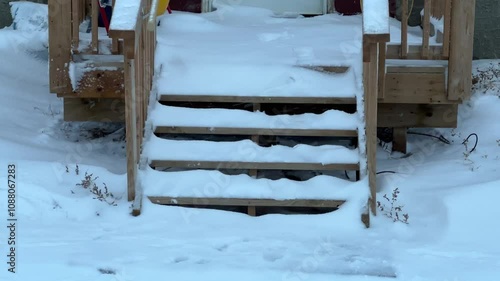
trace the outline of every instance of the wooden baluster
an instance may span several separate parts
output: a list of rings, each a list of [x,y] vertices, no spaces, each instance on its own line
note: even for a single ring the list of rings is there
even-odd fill
[[[386,70],[386,43],[380,43],[379,48],[379,56],[378,61],[379,59],[378,70],[379,77],[378,82],[378,97],[379,99],[383,99],[385,94],[385,90]]]
[[[445,60],[449,58],[450,42],[450,36],[451,16],[451,7],[452,9],[451,2],[453,0],[444,0],[445,2],[444,20],[443,49],[443,53],[442,55]]]
[[[98,38],[98,25],[99,11],[99,7],[98,0],[92,0],[91,4],[92,12],[91,25],[92,23],[92,40],[91,44],[92,52],[96,54],[99,52],[98,43],[99,45]]]
[[[425,0],[424,9],[423,31],[422,48],[422,59],[428,59],[429,57],[429,51],[430,31],[430,26],[431,6],[431,0]]]
[[[111,50],[113,54],[118,54],[119,52],[119,42],[117,38],[113,38],[111,44]],[[115,1],[117,0],[113,0],[112,3],[113,8],[115,5]]]
[[[406,59],[408,55],[408,16],[409,18],[408,11],[408,0],[402,0],[402,13],[401,18],[402,16],[401,25],[401,59]]]
[[[77,53],[79,48],[79,35],[80,15],[80,0],[72,0],[71,4],[72,10],[72,47],[73,53]]]

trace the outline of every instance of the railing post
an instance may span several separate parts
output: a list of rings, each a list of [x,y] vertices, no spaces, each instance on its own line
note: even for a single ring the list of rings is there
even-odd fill
[[[141,146],[144,136],[144,124],[147,114],[154,64],[152,60],[154,60],[155,34],[156,24],[151,31],[147,29],[148,11],[155,13],[151,9],[151,4],[152,0],[137,0],[134,2],[127,0],[115,0],[114,13],[109,34],[113,40],[123,40],[123,53],[125,60],[125,111],[126,133],[127,168],[127,192],[129,201],[134,201],[132,215],[139,215],[141,206],[142,195],[142,191],[139,180],[139,163]],[[134,10],[135,17],[130,17],[130,10]],[[133,4],[131,9],[130,4]]]
[[[92,41],[91,44],[92,52],[96,54],[99,52],[98,39],[98,21],[99,13],[98,0],[92,0],[91,5],[91,23],[92,27],[91,34]]]
[[[386,43],[390,41],[389,24],[389,10],[388,1],[384,0],[372,0],[370,1],[363,1],[363,73],[364,99],[365,143],[366,152],[367,174],[370,193],[368,214],[362,214],[362,220],[368,228],[369,224],[369,213],[376,215],[377,208],[376,194],[377,190],[376,183],[376,161],[377,139],[378,97],[383,95],[385,80],[385,71]]]
[[[402,0],[401,6],[402,5],[401,26],[401,47],[400,58],[402,59],[406,59],[408,54],[408,20],[409,16],[408,11],[408,0]]]
[[[377,138],[378,85],[379,75],[378,77],[379,66],[378,61],[379,43],[369,43],[367,50],[369,52],[368,61],[364,61],[363,73],[364,87],[365,126],[366,143],[367,173],[370,190],[370,206],[372,214],[376,216],[376,160]]]
[[[462,100],[466,99],[470,96],[472,84],[472,74],[473,46],[474,30],[475,8],[475,0],[452,0],[450,40],[449,46],[450,50],[449,59],[448,88],[448,100]]]

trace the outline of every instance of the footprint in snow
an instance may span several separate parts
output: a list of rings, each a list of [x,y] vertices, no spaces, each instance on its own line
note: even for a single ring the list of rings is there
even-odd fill
[[[181,257],[176,257],[173,261],[173,263],[179,263],[189,260],[189,257],[183,256],[179,256]]]
[[[229,245],[227,244],[222,244],[224,245],[216,246],[215,248],[217,251],[222,252],[226,251],[228,249]]]
[[[292,36],[290,36],[287,31],[280,33],[263,33],[258,35],[259,40],[263,42],[267,42],[274,41],[280,39],[288,39]]]
[[[263,256],[264,260],[271,262],[274,262],[284,257],[284,253],[283,250],[280,250],[275,249],[271,250],[267,250],[267,251],[263,253]]]

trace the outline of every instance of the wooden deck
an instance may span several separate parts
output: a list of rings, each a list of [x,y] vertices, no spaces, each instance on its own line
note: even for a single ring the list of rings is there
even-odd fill
[[[285,163],[281,162],[167,159],[149,159],[144,163],[140,161],[151,124],[146,124],[154,71],[153,66],[156,43],[155,15],[149,13],[153,0],[140,0],[133,28],[125,30],[112,29],[107,36],[97,25],[98,1],[80,0],[63,1],[49,0],[50,90],[64,100],[65,121],[120,121],[126,123],[128,200],[135,200],[135,207],[139,208],[142,194],[136,194],[138,169],[144,166],[190,169],[243,169],[255,179],[261,170],[353,170],[358,172],[358,177],[368,177],[372,213],[376,214],[376,165],[377,127],[394,127],[400,150],[405,150],[407,127],[457,127],[458,105],[470,97],[475,0],[463,0],[425,1],[421,42],[416,42],[411,30],[406,24],[408,11],[404,11],[398,39],[387,33],[372,33],[364,29],[360,53],[363,58],[362,75],[365,118],[360,126],[355,128],[312,128],[249,126],[210,124],[204,123],[187,125],[166,123],[156,123],[149,134],[187,137],[207,135],[229,137],[245,136],[260,146],[264,145],[263,137],[275,137],[350,138],[356,145],[360,130],[366,135],[366,167],[360,163],[319,163],[305,162]],[[286,96],[264,96],[234,93],[183,93],[169,91],[159,94],[156,100],[160,106],[182,106],[192,108],[244,109],[249,113],[261,111],[271,115],[302,114],[307,113],[322,114],[330,110],[339,110],[349,113],[357,112],[358,100],[353,96],[296,95]],[[230,205],[247,206],[249,214],[255,214],[255,206],[319,206],[338,207],[344,200],[313,201],[296,198],[292,201],[255,198],[208,198],[203,205]],[[306,67],[298,65],[308,70],[327,73],[333,77],[350,72],[350,64],[319,64]],[[173,205],[190,205],[196,197],[148,196],[154,202]],[[443,26],[432,26],[431,18],[442,19]],[[91,33],[81,33],[81,24],[90,25]],[[117,10],[124,0],[114,0]],[[408,0],[402,0],[402,6],[407,7]],[[431,38],[431,32],[440,34]],[[366,211],[363,220],[368,223]]]

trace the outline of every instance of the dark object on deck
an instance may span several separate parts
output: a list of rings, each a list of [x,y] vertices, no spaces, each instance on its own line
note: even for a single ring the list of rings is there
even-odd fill
[[[171,0],[169,4],[171,9],[173,10],[180,11],[197,13],[201,13],[202,9],[202,5],[201,0]]]
[[[361,6],[361,0],[338,0],[334,1],[334,3],[336,12],[346,15],[352,15],[360,13],[362,11]],[[389,2],[389,9],[390,17],[394,17],[396,16],[397,6],[397,0],[388,0]]]
[[[105,12],[108,22],[111,22],[112,12],[112,8],[111,6],[107,6],[104,8]],[[106,27],[101,15],[100,13],[98,21],[98,26],[101,27]]]
[[[424,7],[424,0],[409,0],[408,3],[408,13],[409,11],[408,24],[410,26],[418,26],[422,24],[421,12]],[[396,17],[400,22],[402,18],[402,2],[401,0],[397,0],[396,3]]]
[[[354,15],[360,13],[361,13],[361,1],[359,0],[336,0],[338,1],[334,1],[334,6],[336,11],[344,15]]]

